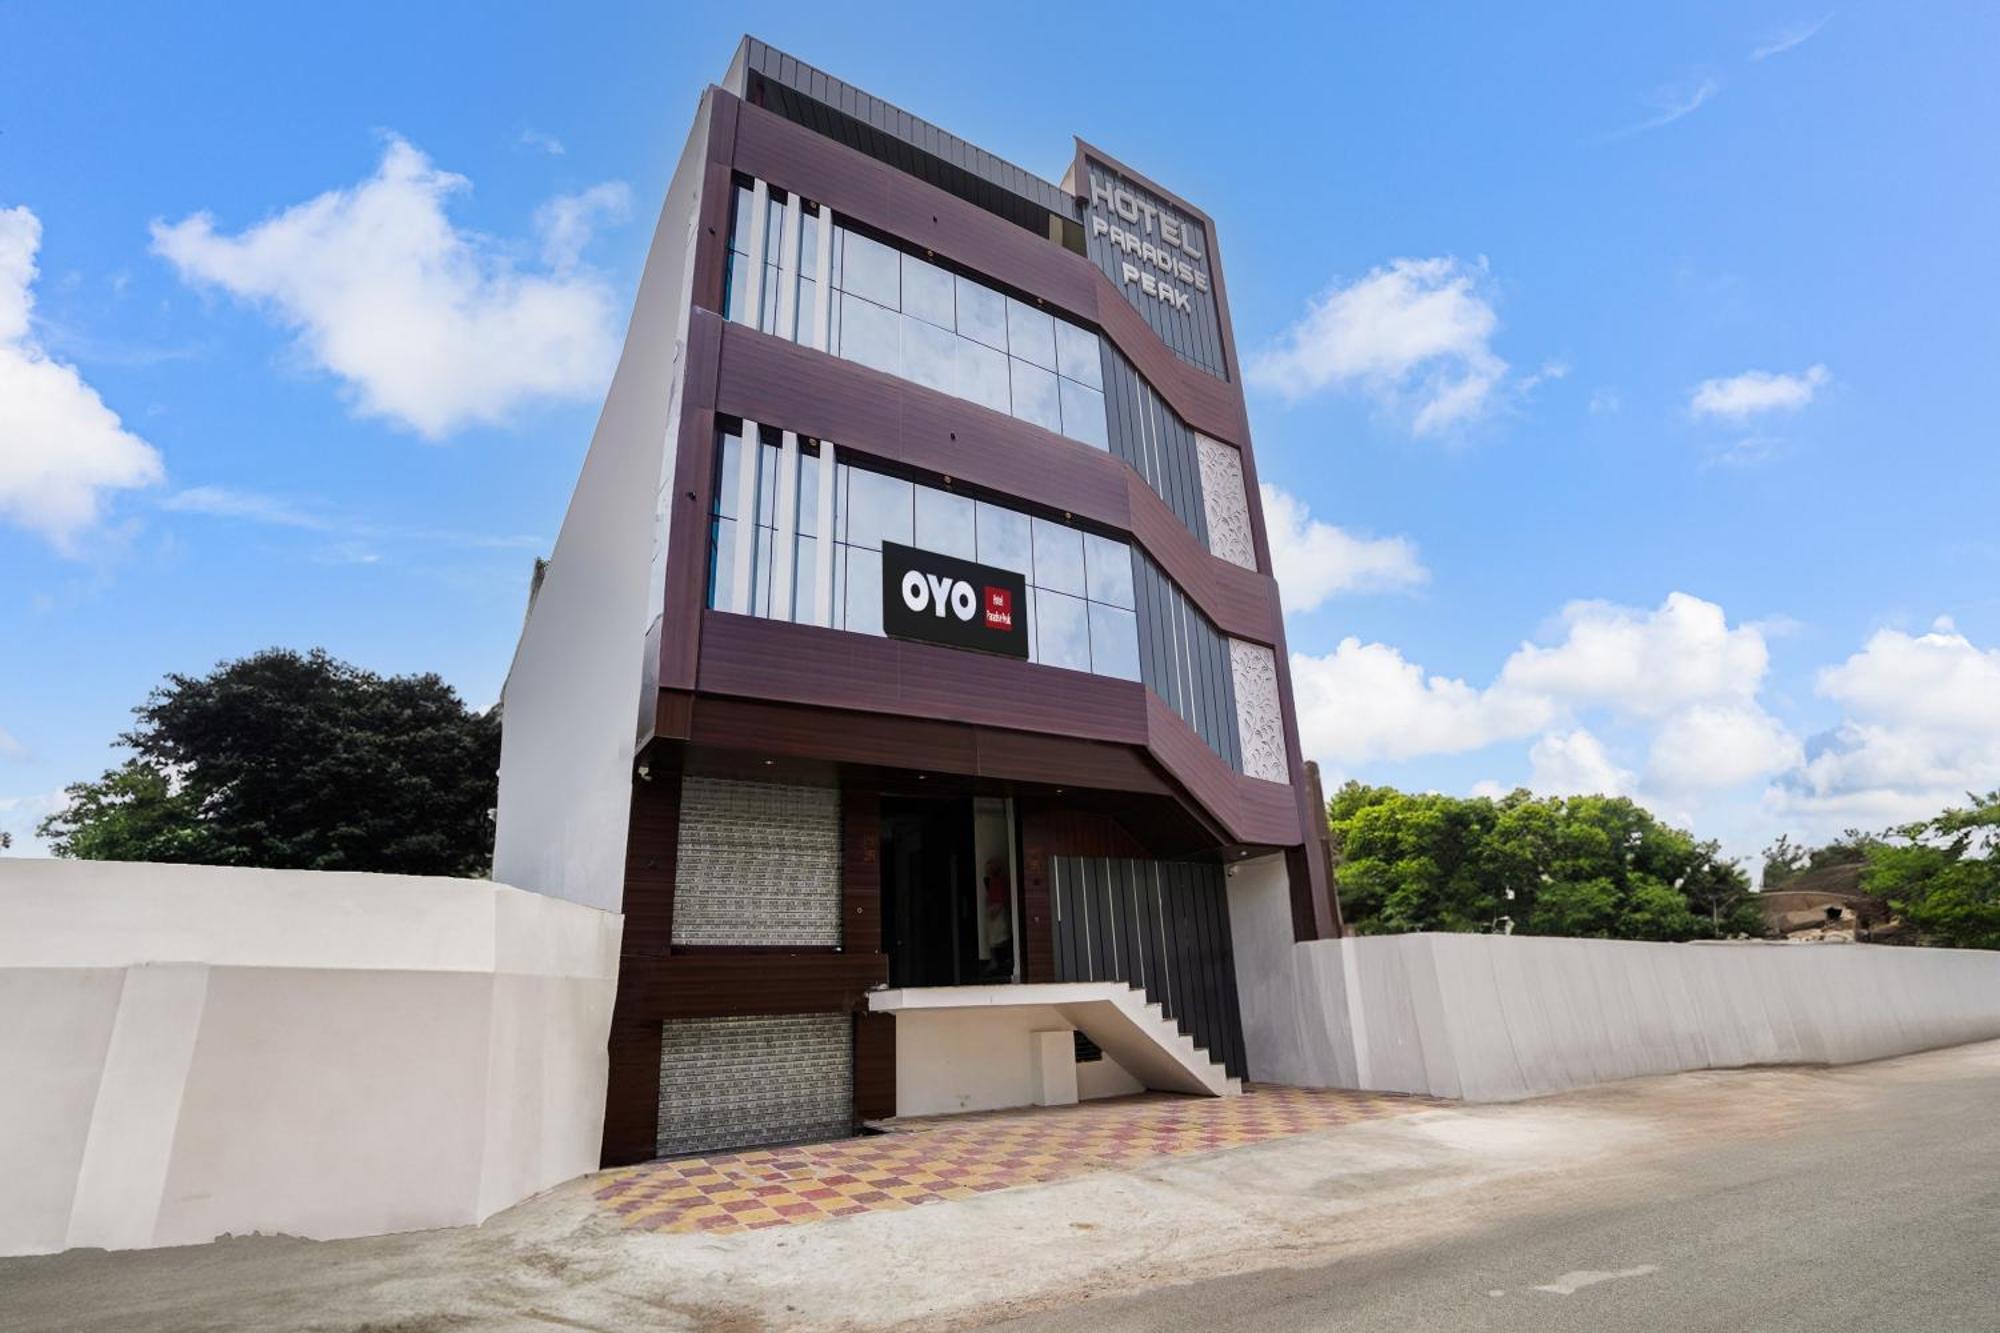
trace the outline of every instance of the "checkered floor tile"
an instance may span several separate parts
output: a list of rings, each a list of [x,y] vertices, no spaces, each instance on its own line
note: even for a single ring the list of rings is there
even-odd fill
[[[1050,1108],[906,1119],[891,1122],[892,1132],[828,1143],[655,1162],[614,1173],[595,1194],[631,1228],[676,1232],[728,1232],[787,1225],[878,1210],[901,1209],[1142,1163],[1148,1159],[1216,1151],[1355,1122],[1409,1113],[1437,1104],[1426,1099],[1383,1094],[1252,1086],[1240,1097],[1218,1099],[1149,1094]]]

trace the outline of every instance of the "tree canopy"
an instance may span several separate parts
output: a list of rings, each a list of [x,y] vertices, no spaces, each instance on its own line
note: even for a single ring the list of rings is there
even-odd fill
[[[1349,781],[1327,804],[1344,916],[1363,933],[1494,930],[1507,917],[1519,933],[1669,941],[1763,933],[1762,919],[1740,866],[1720,855],[1717,845],[1662,823],[1630,799],[1604,796],[1540,797],[1521,789],[1499,799],[1406,792]]]
[[[1982,796],[1969,796],[1969,807],[1948,809],[1932,819],[1901,826],[1884,839],[1870,839],[1864,851],[1866,866],[1861,882],[1864,890],[1885,899],[1893,910],[1927,943],[1954,947],[2000,949],[2000,789]]]
[[[323,651],[270,650],[220,665],[206,676],[169,675],[135,711],[136,725],[119,740],[134,756],[98,779],[69,786],[67,806],[40,825],[56,855],[78,858],[478,876],[490,869],[500,732],[498,710],[476,713],[436,674],[385,677],[336,660]]]

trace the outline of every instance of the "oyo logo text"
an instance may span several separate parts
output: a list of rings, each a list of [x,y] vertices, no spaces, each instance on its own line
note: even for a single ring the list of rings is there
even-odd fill
[[[970,621],[978,609],[979,599],[971,585],[964,581],[914,570],[904,573],[901,583],[901,596],[906,606],[914,613],[921,613],[928,608],[941,619],[948,611],[960,621]]]

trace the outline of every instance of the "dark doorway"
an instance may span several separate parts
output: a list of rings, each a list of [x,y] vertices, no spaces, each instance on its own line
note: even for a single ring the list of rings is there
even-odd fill
[[[1010,801],[987,798],[885,798],[882,803],[882,882],[885,947],[890,959],[890,985],[900,987],[988,984],[1015,980],[1016,929],[1014,835]]]

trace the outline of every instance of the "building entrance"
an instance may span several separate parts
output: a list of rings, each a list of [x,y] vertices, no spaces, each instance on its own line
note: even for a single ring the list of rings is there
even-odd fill
[[[882,878],[884,946],[889,956],[890,985],[897,988],[1000,983],[1020,980],[1015,829],[1012,802],[1003,798],[885,798],[882,803]]]

